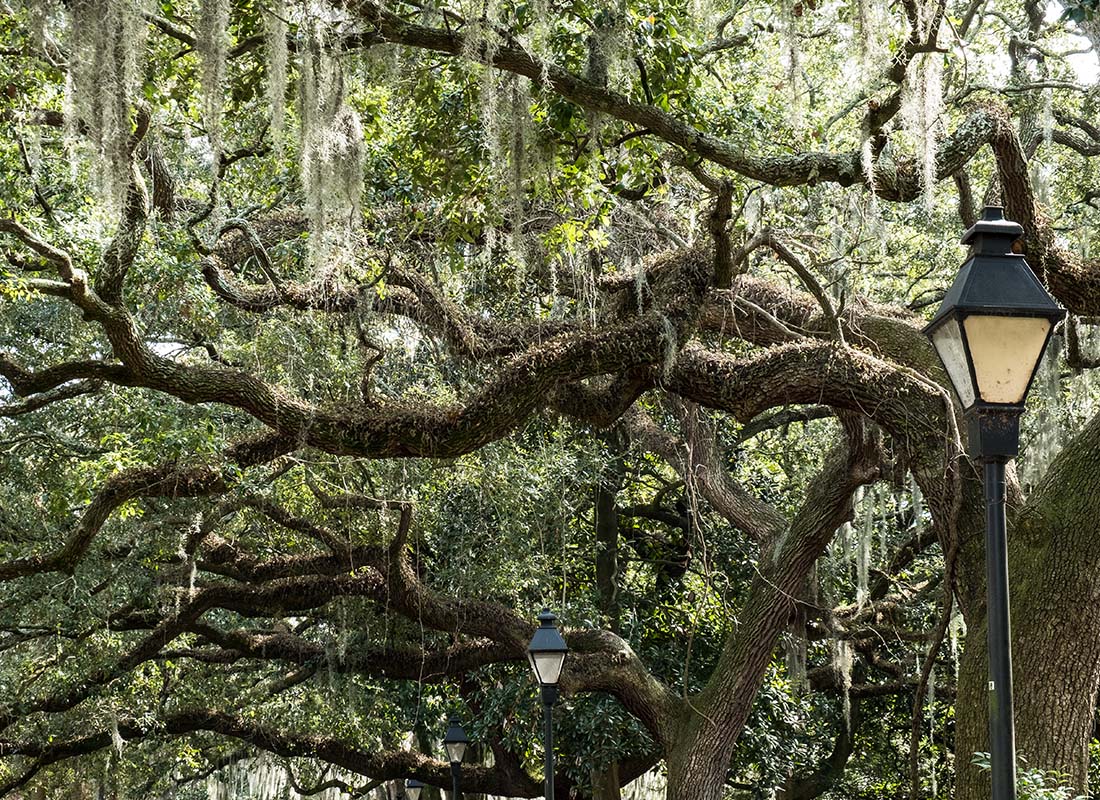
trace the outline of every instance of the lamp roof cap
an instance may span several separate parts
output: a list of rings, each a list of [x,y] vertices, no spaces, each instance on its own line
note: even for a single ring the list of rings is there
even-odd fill
[[[445,734],[444,743],[468,743],[470,741],[461,725],[458,716],[452,716],[449,720],[449,726]]]
[[[974,225],[963,238],[963,242],[973,244],[972,249],[945,295],[940,308],[924,330],[929,333],[938,328],[946,319],[973,314],[1044,317],[1054,322],[1061,320],[1066,314],[1031,270],[1023,256],[1011,252],[1010,244],[1023,233],[1022,226],[1004,219],[1001,207],[986,207],[983,211],[983,219]]]
[[[980,219],[965,232],[961,240],[961,244],[973,244],[978,237],[988,236],[1005,237],[1009,243],[1013,242],[1023,236],[1024,230],[1019,223],[1005,219],[1003,206],[984,206]]]
[[[538,616],[540,624],[535,631],[528,648],[530,653],[555,652],[568,652],[568,647],[556,625],[557,618],[548,608],[544,608]]]

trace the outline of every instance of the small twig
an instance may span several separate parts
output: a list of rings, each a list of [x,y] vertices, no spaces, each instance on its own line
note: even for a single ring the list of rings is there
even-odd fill
[[[826,292],[818,280],[796,255],[774,236],[773,232],[769,229],[765,229],[762,233],[765,237],[765,242],[786,264],[792,268],[820,305],[835,339],[842,344],[846,342],[837,312]]]
[[[9,233],[19,239],[32,250],[52,263],[58,268],[61,275],[65,280],[71,282],[73,278],[73,264],[71,256],[65,251],[51,245],[35,236],[30,230],[14,219],[0,219],[0,233]]]
[[[270,256],[262,241],[252,225],[248,220],[236,216],[226,221],[219,230],[218,239],[231,230],[238,230],[247,238],[260,265],[262,271],[275,289],[281,301],[286,299],[282,283],[275,270]]]

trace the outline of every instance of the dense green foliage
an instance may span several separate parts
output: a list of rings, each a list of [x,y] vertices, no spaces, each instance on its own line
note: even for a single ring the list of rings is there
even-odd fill
[[[817,406],[762,383],[747,392],[776,393],[762,414],[742,417],[685,395],[675,370],[686,347],[750,360],[782,341],[740,331],[738,289],[715,300],[723,323],[690,327],[690,346],[668,314],[639,399],[601,421],[566,402],[632,369],[565,369],[544,381],[534,358],[517,379],[509,370],[565,325],[586,334],[627,324],[687,288],[650,270],[664,252],[711,251],[710,210],[728,192],[733,219],[718,226],[735,250],[765,228],[784,241],[798,268],[774,246],[740,254],[735,270],[776,287],[769,310],[791,337],[828,341],[828,312],[847,321],[845,346],[931,374],[929,353],[887,340],[888,323],[908,330],[935,305],[959,262],[960,201],[936,164],[937,148],[982,108],[1009,115],[1031,155],[1029,181],[1062,245],[1085,259],[1097,245],[1095,85],[1095,51],[1090,50],[1087,3],[1035,19],[1033,4],[954,3],[782,2],[489,0],[445,5],[393,2],[377,13],[462,37],[458,50],[404,42],[356,3],[237,0],[30,0],[1,7],[0,215],[26,228],[5,228],[0,272],[0,563],[0,785],[19,797],[99,789],[121,797],[199,797],[251,770],[235,797],[278,797],[294,781],[364,793],[387,781],[446,768],[427,760],[360,769],[317,748],[323,738],[367,754],[420,753],[436,759],[447,713],[463,718],[485,776],[511,758],[537,793],[542,760],[539,698],[521,655],[472,625],[485,600],[527,621],[548,604],[572,633],[612,631],[675,699],[705,694],[790,526],[812,511],[847,407],[825,396]],[[728,767],[725,789],[733,797],[895,798],[909,795],[914,692],[924,710],[916,734],[919,796],[951,796],[956,765],[956,679],[967,626],[944,592],[943,531],[919,488],[911,443],[875,429],[877,458],[797,597],[778,643],[760,640],[768,659]],[[582,797],[611,766],[661,769],[670,748],[626,699],[579,672],[556,713],[560,785]],[[247,375],[278,389],[275,401],[200,396],[205,383],[91,370],[59,385],[24,392],[17,375],[73,362],[132,367],[119,333],[58,287],[58,261],[34,242],[62,248],[111,306],[124,309],[152,355],[202,374]],[[572,102],[548,75],[553,66],[727,143],[741,156],[852,153],[851,165],[875,168],[844,182],[813,166],[807,179],[750,175],[597,102]],[[1068,362],[1060,332],[1026,427],[1021,476],[1030,491],[1066,438],[1092,418],[1095,393],[1080,353]],[[426,424],[481,413],[480,432],[509,414],[487,400],[537,379],[546,396],[474,447],[446,450]],[[710,495],[695,457],[788,522],[775,540],[758,535]],[[157,468],[168,476],[114,503],[84,549],[73,547],[98,499]],[[998,173],[993,151],[979,148],[957,173],[979,198]],[[129,224],[139,237],[117,304],[109,299],[110,263]],[[401,666],[470,646],[477,663],[400,676]],[[235,444],[270,428],[290,442],[266,458],[239,459]],[[330,559],[324,569],[257,579],[244,565]],[[510,48],[526,47],[549,77],[535,82],[505,64]],[[210,278],[220,270],[227,284],[273,299],[261,308],[226,299]],[[390,585],[393,541],[425,595]],[[1070,797],[1043,773],[1029,774],[1022,797]],[[209,722],[176,731],[201,710],[233,716],[236,732]],[[479,351],[453,332],[464,325],[478,337],[523,340]],[[297,401],[319,415],[315,425],[277,422]],[[149,218],[134,223],[135,180],[148,192]],[[276,746],[255,731],[274,731],[307,746]],[[402,415],[424,412],[426,422],[410,437]],[[276,636],[298,643],[298,660],[275,648]],[[816,792],[797,784],[830,764]],[[600,531],[610,502],[614,545]],[[880,123],[873,113],[897,101],[896,113]],[[436,602],[451,616],[415,612]],[[233,635],[262,642],[251,653]],[[920,679],[931,649],[932,680]]]

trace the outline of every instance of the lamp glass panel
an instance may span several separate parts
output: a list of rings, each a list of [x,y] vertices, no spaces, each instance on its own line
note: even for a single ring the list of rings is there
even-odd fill
[[[566,653],[562,652],[533,653],[531,657],[538,678],[542,684],[557,684],[559,679]]]
[[[972,315],[965,318],[964,323],[977,383],[978,395],[984,402],[1022,404],[1030,379],[1040,359],[1052,322],[1045,318]]]
[[[451,742],[445,744],[450,763],[457,763],[462,761],[465,752],[466,744],[465,742]]]
[[[976,398],[967,361],[966,351],[957,319],[948,319],[932,333],[932,341],[964,408],[968,408],[974,404]]]
[[[419,800],[420,796],[422,790],[421,787],[405,787],[405,796],[407,800]]]

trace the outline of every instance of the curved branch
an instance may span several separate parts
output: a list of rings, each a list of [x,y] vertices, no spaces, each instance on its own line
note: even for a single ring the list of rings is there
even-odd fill
[[[102,382],[96,381],[81,381],[74,384],[46,391],[31,397],[22,402],[0,406],[0,417],[12,417],[30,413],[57,402],[75,398],[82,395],[93,394],[99,391],[102,386]]]
[[[474,43],[463,33],[411,23],[373,1],[355,4],[353,12],[375,32],[378,40],[458,56],[475,52],[477,59],[503,70],[522,75],[587,110],[604,113],[647,130],[674,145],[749,178],[776,186],[806,185],[824,181],[849,186],[866,182],[859,150],[846,153],[814,152],[785,156],[760,156],[746,154],[741,146],[708,134],[652,105],[636,101],[591,82],[559,66],[532,55],[512,39],[490,45]],[[979,116],[968,120],[944,141],[937,159],[937,177],[950,176],[989,139],[981,134],[989,128]],[[913,200],[921,194],[921,180],[916,163],[907,162],[876,176],[874,190],[888,200]],[[927,45],[922,42],[913,45],[915,53]]]
[[[620,372],[665,361],[690,336],[711,278],[711,262],[691,250],[675,255],[669,281],[677,293],[663,308],[656,309],[631,321],[594,330],[568,333],[533,347],[503,365],[496,376],[462,406],[428,407],[368,404],[354,411],[314,406],[239,370],[189,365],[156,355],[143,341],[132,318],[118,308],[97,316],[119,358],[133,372],[135,384],[161,391],[190,403],[222,403],[240,408],[277,431],[329,453],[373,457],[452,456],[471,451],[510,432],[542,406],[556,387],[589,377]]]
[[[15,559],[0,564],[0,582],[28,575],[54,571],[71,572],[79,562],[110,515],[126,502],[137,497],[191,497],[225,491],[233,479],[230,471],[208,465],[186,466],[171,461],[154,467],[138,468],[119,473],[108,480],[84,511],[74,529],[62,546],[52,552]],[[237,443],[226,450],[226,460],[244,469],[264,463],[294,450],[294,441],[274,434],[265,434]]]
[[[760,542],[771,540],[787,528],[787,522],[777,510],[755,497],[731,479],[720,462],[714,446],[714,434],[699,419],[690,425],[683,421],[688,430],[688,442],[680,441],[662,429],[645,413],[637,410],[630,417],[627,424],[632,435],[670,464],[686,482],[696,482],[707,501],[732,524]]]
[[[761,354],[740,360],[694,347],[686,348],[666,384],[669,390],[709,407],[727,411],[739,420],[747,422],[760,413],[782,405],[820,403],[864,414],[884,427],[902,444],[908,443],[911,450],[919,439],[933,438],[938,446],[933,450],[942,450],[946,428],[942,395],[909,371],[857,350],[818,340],[770,348]],[[928,452],[918,455],[927,459]]]
[[[22,242],[33,251],[57,267],[60,274],[67,280],[71,280],[73,267],[72,257],[65,251],[50,244],[40,239],[19,222],[13,219],[0,218],[0,232],[11,234]]]
[[[92,360],[63,363],[35,372],[23,368],[4,354],[0,352],[0,373],[11,385],[16,396],[25,397],[51,391],[71,381],[82,380],[88,382],[107,382],[119,385],[132,385],[132,375],[126,367]]]
[[[179,736],[204,731],[239,740],[280,756],[317,758],[364,776],[384,780],[414,778],[441,787],[450,785],[450,765],[411,751],[364,751],[333,737],[299,735],[210,709],[193,709],[169,715],[152,728],[144,728],[131,721],[119,720],[118,733],[126,741],[140,740],[155,735]],[[71,758],[112,747],[112,731],[102,732],[67,741],[50,743],[6,741],[0,742],[0,756],[22,755],[34,758],[33,770]],[[542,786],[521,772],[507,772],[471,764],[463,766],[463,787],[468,791],[523,797],[538,797]],[[4,794],[26,783],[29,777],[24,775],[0,785],[0,794]]]

